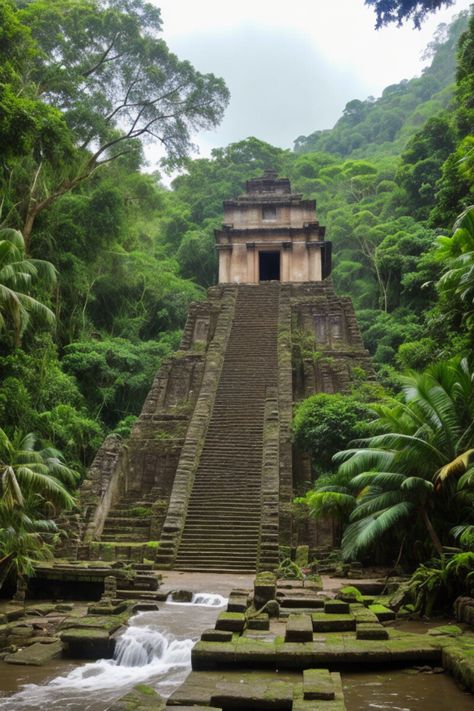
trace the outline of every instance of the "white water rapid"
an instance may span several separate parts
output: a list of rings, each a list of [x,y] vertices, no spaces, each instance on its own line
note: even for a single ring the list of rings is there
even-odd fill
[[[117,642],[113,659],[103,659],[76,667],[66,675],[56,677],[44,684],[26,684],[14,695],[0,698],[0,711],[104,711],[115,698],[122,696],[137,683],[149,683],[162,695],[167,697],[180,685],[191,669],[191,650],[201,631],[213,624],[219,608],[226,604],[226,599],[220,596],[202,593],[193,596],[197,602],[183,603],[168,603],[157,611],[140,613],[130,619],[129,625]],[[194,605],[202,607],[198,615]]]
[[[173,600],[173,592],[167,597],[167,604],[176,605],[194,605],[204,607],[210,607],[212,608],[221,607],[227,604],[227,599],[218,594],[202,593],[194,593],[191,600],[188,602],[181,602]]]

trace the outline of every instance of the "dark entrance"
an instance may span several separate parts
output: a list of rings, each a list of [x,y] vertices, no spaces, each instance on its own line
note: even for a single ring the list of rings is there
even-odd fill
[[[269,252],[261,251],[259,254],[259,281],[280,280],[280,252]]]

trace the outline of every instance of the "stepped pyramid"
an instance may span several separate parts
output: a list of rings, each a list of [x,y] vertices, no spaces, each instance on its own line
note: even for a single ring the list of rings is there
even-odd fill
[[[159,567],[208,571],[250,571],[273,568],[278,564],[278,546],[295,544],[298,533],[290,511],[295,491],[302,489],[310,474],[307,461],[292,451],[290,424],[294,402],[315,392],[349,392],[354,376],[363,370],[371,377],[370,361],[361,340],[350,299],[336,296],[330,278],[331,246],[316,218],[316,203],[292,192],[289,181],[269,171],[263,177],[248,181],[244,195],[224,202],[224,225],[216,233],[216,245],[219,255],[219,284],[208,291],[208,300],[191,304],[179,351],[161,366],[128,441],[110,435],[97,454],[81,490],[81,512],[67,552],[73,557],[86,558],[106,555],[129,560],[155,559]]]

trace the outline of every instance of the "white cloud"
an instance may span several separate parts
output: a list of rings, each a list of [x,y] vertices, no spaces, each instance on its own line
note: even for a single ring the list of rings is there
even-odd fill
[[[349,100],[379,95],[385,86],[419,74],[423,66],[422,53],[439,23],[449,21],[456,12],[469,7],[470,0],[459,0],[450,8],[432,15],[418,32],[410,24],[398,29],[394,26],[375,31],[375,14],[360,0],[261,0],[241,0],[234,2],[211,0],[153,0],[161,9],[164,23],[163,37],[180,58],[188,59],[201,71],[224,77],[233,97],[221,127],[196,138],[203,154],[208,154],[210,148],[254,135],[282,147],[291,147],[296,136],[332,126]]]

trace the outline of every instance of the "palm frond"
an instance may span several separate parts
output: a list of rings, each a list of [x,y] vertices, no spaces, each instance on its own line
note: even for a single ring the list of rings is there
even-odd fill
[[[358,556],[359,554],[367,551],[380,541],[380,538],[392,528],[408,518],[414,513],[414,506],[409,502],[401,502],[378,513],[353,522],[345,530],[342,542],[342,547],[344,558],[352,559]]]
[[[474,449],[469,449],[436,471],[435,478],[436,490],[439,491],[447,479],[458,477],[466,472],[474,463]]]

